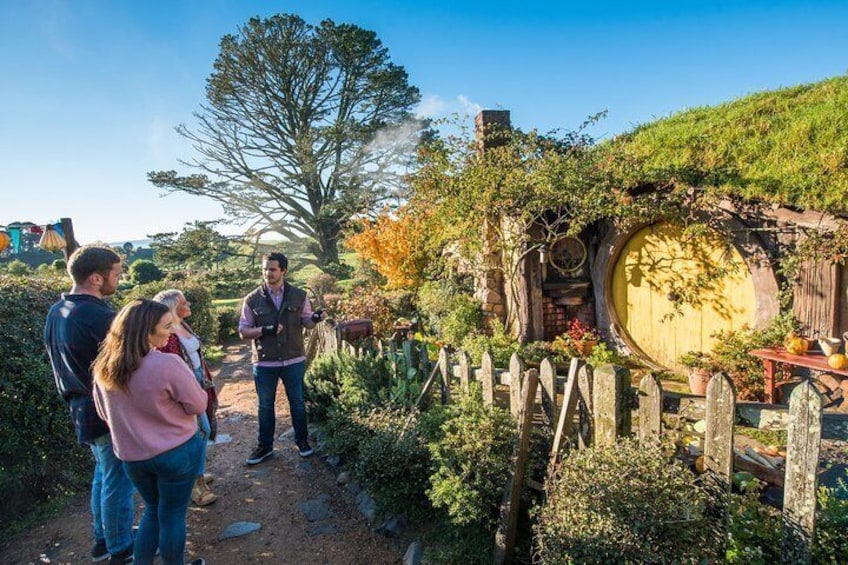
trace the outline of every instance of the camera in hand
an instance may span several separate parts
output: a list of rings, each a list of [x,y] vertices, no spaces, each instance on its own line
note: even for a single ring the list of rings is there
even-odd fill
[[[313,312],[311,317],[312,321],[317,323],[321,321],[324,310],[322,309],[318,309]]]
[[[260,334],[264,337],[277,335],[277,326],[275,325],[266,325],[261,327],[262,333]]]

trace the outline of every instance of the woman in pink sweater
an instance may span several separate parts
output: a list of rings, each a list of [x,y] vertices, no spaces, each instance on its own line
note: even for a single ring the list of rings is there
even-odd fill
[[[202,441],[197,431],[196,417],[206,409],[207,396],[188,367],[179,357],[154,350],[166,343],[172,330],[172,315],[166,306],[150,300],[139,299],[129,303],[117,315],[93,365],[95,405],[99,414],[109,425],[115,454],[123,463],[124,468],[145,502],[145,509],[135,542],[134,557],[136,565],[152,565],[158,547],[164,565],[183,565],[186,534],[186,513],[200,462]],[[203,565],[203,558],[192,561],[190,565]]]

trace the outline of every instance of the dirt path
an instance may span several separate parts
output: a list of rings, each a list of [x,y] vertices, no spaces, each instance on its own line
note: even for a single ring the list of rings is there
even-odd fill
[[[247,347],[230,346],[222,369],[215,379],[219,389],[219,434],[232,440],[209,447],[207,469],[217,478],[211,487],[220,498],[213,505],[203,508],[191,506],[188,513],[187,558],[203,556],[210,565],[237,565],[247,563],[287,564],[388,564],[400,562],[405,548],[376,533],[357,510],[352,496],[336,484],[335,478],[317,455],[304,459],[299,456],[291,439],[277,440],[275,457],[253,467],[246,467],[243,462],[256,443],[256,403]],[[42,564],[90,564],[88,553],[92,542],[87,495],[78,498],[58,516],[24,534],[0,550],[0,563],[7,565]],[[257,522],[263,527],[258,531],[241,537],[219,541],[219,535],[231,524],[238,521]],[[277,436],[291,428],[288,406],[281,389],[277,399]],[[300,505],[311,501],[309,510],[318,510],[318,520],[310,522]]]

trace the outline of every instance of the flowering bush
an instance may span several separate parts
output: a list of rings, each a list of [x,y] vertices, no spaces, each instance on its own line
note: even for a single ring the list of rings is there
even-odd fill
[[[566,358],[579,357],[586,357],[590,355],[594,346],[600,339],[600,335],[596,329],[577,318],[574,318],[568,322],[566,332],[555,338],[551,345],[552,350]]]

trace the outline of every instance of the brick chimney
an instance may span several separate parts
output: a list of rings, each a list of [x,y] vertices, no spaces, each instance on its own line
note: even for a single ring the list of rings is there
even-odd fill
[[[485,241],[483,251],[488,263],[493,267],[480,275],[476,282],[475,296],[482,302],[482,309],[485,316],[494,318],[506,323],[506,303],[504,289],[504,280],[501,257],[497,250],[497,234],[487,220],[481,227],[484,233]],[[482,155],[485,150],[504,145],[507,141],[511,126],[510,119],[510,112],[506,110],[482,110],[475,118],[475,133],[478,149],[478,155]]]
[[[478,146],[478,152],[482,153],[488,148],[492,148],[501,146],[505,144],[508,138],[508,133],[511,128],[510,115],[510,110],[482,110],[475,118],[475,135]]]

